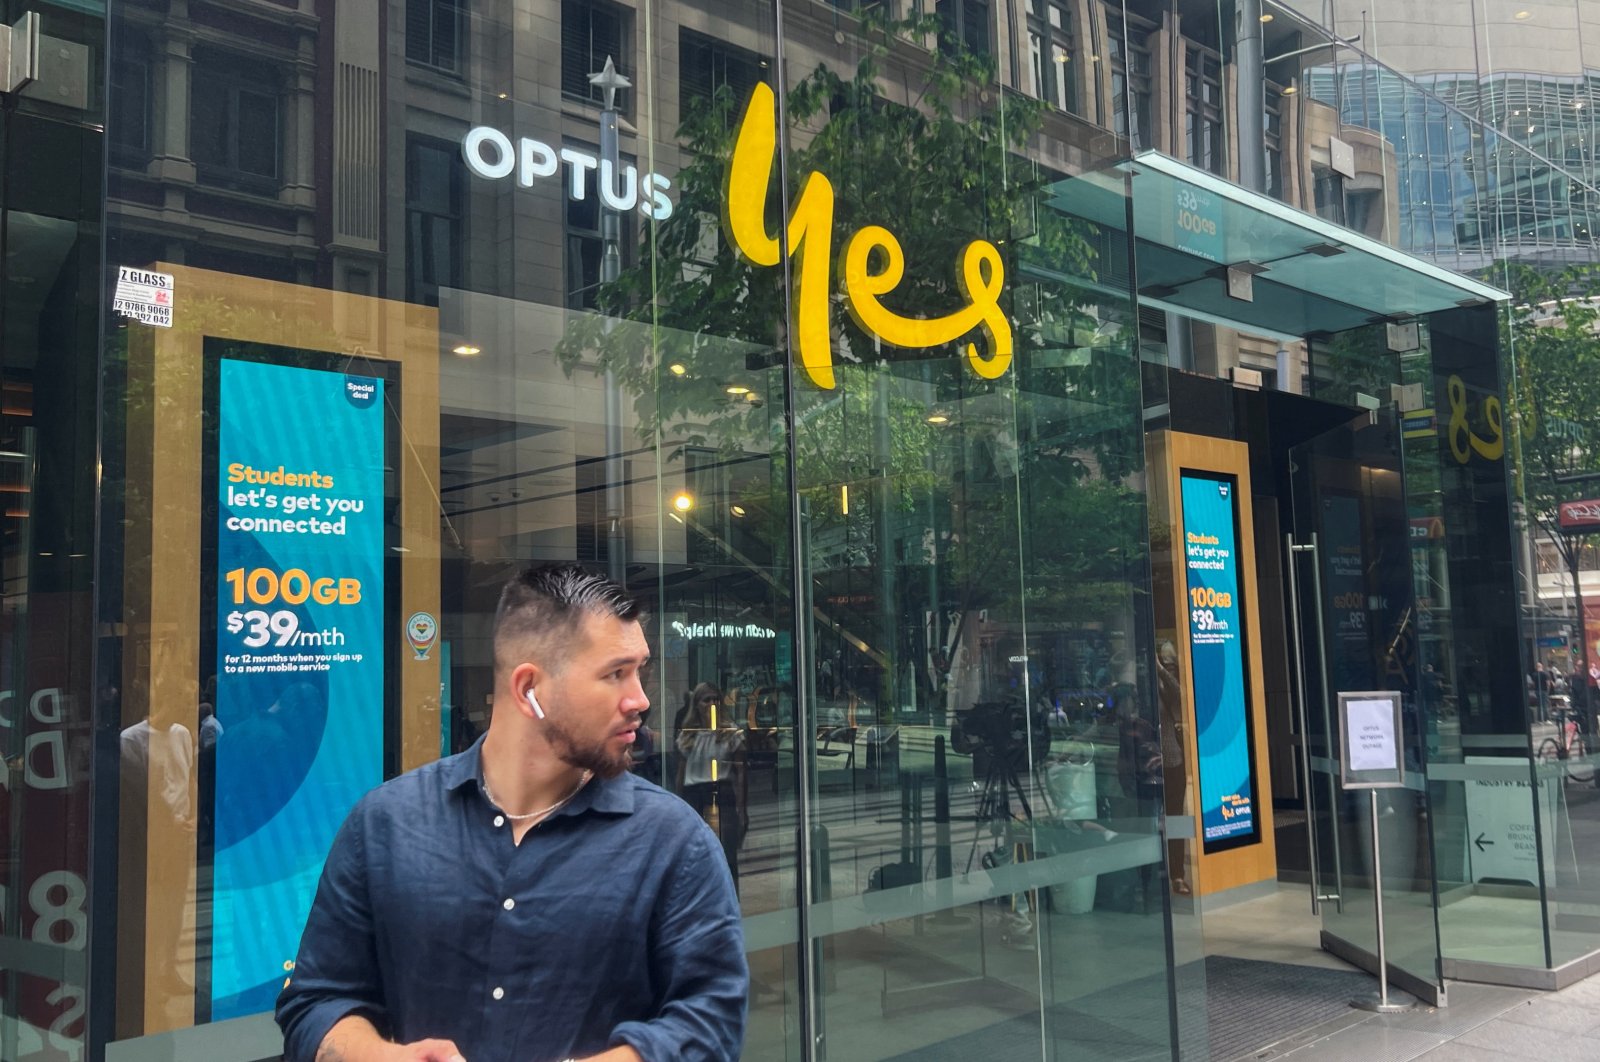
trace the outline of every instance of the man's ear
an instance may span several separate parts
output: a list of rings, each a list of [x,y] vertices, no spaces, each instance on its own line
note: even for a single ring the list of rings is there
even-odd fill
[[[511,694],[519,710],[531,719],[543,720],[546,713],[537,696],[537,688],[547,677],[546,673],[535,664],[525,662],[516,666],[508,677]]]

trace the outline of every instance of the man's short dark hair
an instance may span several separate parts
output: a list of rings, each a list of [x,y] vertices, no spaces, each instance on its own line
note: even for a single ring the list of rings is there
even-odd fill
[[[501,593],[495,616],[493,643],[497,672],[523,662],[531,649],[536,655],[534,662],[548,670],[559,671],[566,663],[585,614],[614,617],[625,622],[643,622],[644,609],[623,587],[606,577],[574,564],[553,564],[524,569],[507,582]]]

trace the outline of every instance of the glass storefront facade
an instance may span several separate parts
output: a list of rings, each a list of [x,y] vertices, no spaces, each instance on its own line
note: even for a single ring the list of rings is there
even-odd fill
[[[358,797],[388,777],[468,747],[489,724],[491,619],[501,583],[527,564],[573,560],[610,573],[646,602],[655,661],[638,772],[691,801],[719,837],[739,892],[752,975],[746,1058],[1209,1058],[1207,912],[1287,883],[1312,886],[1325,945],[1358,963],[1375,947],[1364,804],[1339,791],[1333,691],[1395,689],[1405,699],[1405,787],[1384,798],[1391,960],[1417,993],[1439,999],[1450,959],[1549,970],[1590,952],[1580,823],[1524,695],[1514,391],[1497,274],[1453,275],[1509,256],[1499,227],[1432,243],[1424,179],[1465,180],[1452,151],[1413,163],[1389,104],[1475,129],[1458,96],[1325,44],[1335,30],[1277,4],[1126,0],[734,0],[76,0],[0,5],[14,43],[39,34],[38,66],[0,111],[0,335],[3,339],[5,797],[0,1058],[264,1062],[282,1050],[271,1018],[332,833]],[[1533,871],[1472,865],[1485,780],[1507,785],[1534,835]],[[1486,943],[1452,935],[1452,902],[1533,921]],[[1232,666],[1230,715],[1197,702],[1198,672]],[[688,748],[718,734],[715,782],[687,777]],[[1220,548],[1233,582],[1197,583],[1195,546]],[[1229,502],[1215,532],[1202,530],[1196,483]]]

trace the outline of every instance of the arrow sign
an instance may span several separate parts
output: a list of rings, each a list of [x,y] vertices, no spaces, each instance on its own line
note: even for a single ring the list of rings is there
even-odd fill
[[[1474,840],[1474,844],[1480,852],[1484,851],[1487,846],[1493,846],[1495,842],[1485,840],[1485,834],[1480,833],[1478,837]]]

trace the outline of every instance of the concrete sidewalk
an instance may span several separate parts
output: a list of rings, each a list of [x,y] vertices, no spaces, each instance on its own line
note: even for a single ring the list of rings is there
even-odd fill
[[[1543,1062],[1593,1062],[1600,1059],[1600,977],[1551,993],[1535,993],[1524,990],[1463,983],[1449,984],[1450,1006],[1440,1010],[1422,1007],[1400,1015],[1375,1015],[1353,1010],[1350,1015],[1304,1032],[1247,1057],[1255,1062],[1322,1060],[1333,1062],[1504,1062],[1511,1060],[1539,1060]]]

